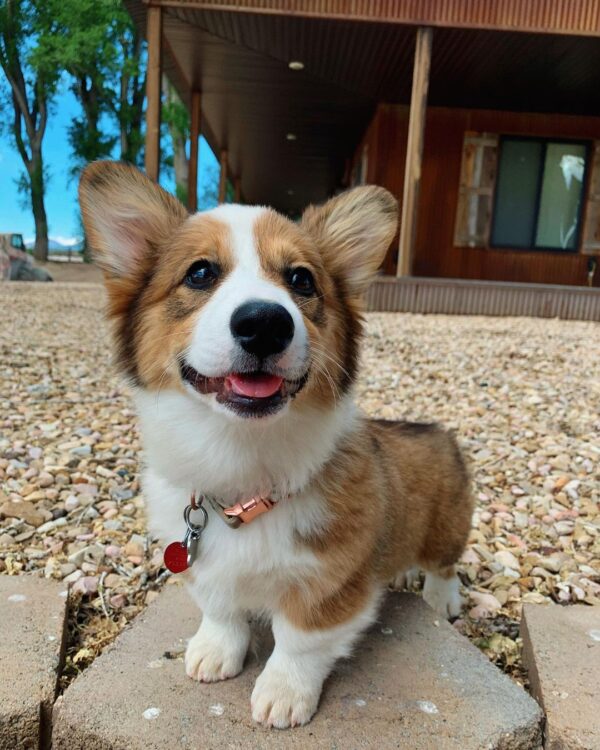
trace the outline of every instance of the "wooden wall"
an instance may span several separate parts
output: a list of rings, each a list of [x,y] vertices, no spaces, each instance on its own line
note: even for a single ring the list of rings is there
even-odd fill
[[[421,276],[575,285],[587,285],[587,256],[571,253],[454,247],[453,241],[464,131],[594,139],[600,139],[600,118],[463,109],[429,108],[427,115],[416,246],[412,275]],[[367,181],[385,186],[400,199],[402,195],[408,119],[408,107],[384,104],[379,106],[357,153],[367,144],[369,155]],[[395,274],[396,241],[384,262],[384,273]],[[594,286],[600,286],[600,269],[594,281]]]

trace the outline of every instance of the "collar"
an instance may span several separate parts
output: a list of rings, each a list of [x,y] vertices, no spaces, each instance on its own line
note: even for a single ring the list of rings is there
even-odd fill
[[[242,525],[250,523],[259,516],[269,511],[275,506],[276,502],[274,499],[257,495],[245,500],[239,502],[231,506],[224,506],[216,497],[204,495],[203,497],[207,500],[215,511],[227,525],[233,528],[237,528]],[[190,501],[193,507],[195,499],[194,492]]]
[[[199,494],[192,492],[190,499],[190,505],[193,510],[199,509],[204,501],[208,502],[219,517],[230,527],[234,528],[251,523],[257,517],[271,510],[276,504],[280,498],[274,495],[267,497],[261,494],[258,494],[229,506],[225,505],[220,499],[215,496],[204,494]]]

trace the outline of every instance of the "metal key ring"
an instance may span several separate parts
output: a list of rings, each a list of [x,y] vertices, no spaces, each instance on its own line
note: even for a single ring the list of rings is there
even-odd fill
[[[184,510],[184,519],[188,529],[193,533],[198,534],[203,531],[207,524],[208,520],[208,515],[206,509],[202,505],[198,505],[195,510],[201,511],[203,515],[203,520],[202,524],[196,524],[190,521],[190,517],[191,511],[195,509],[189,504]]]

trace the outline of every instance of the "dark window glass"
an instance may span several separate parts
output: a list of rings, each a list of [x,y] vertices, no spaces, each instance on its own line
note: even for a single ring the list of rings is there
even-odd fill
[[[501,247],[531,247],[536,225],[536,208],[539,185],[539,175],[543,152],[543,144],[533,140],[505,140],[502,144],[499,164],[492,235],[492,244]]]
[[[576,250],[578,246],[587,152],[587,144],[507,137],[502,140],[495,194],[491,246],[533,249]]]

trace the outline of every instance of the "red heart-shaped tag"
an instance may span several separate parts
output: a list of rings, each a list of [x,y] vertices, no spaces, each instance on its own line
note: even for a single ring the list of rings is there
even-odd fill
[[[185,571],[188,567],[187,558],[188,552],[186,546],[180,542],[171,542],[165,549],[163,554],[165,567],[172,573],[179,573]]]

